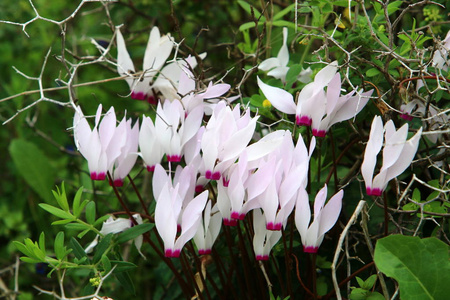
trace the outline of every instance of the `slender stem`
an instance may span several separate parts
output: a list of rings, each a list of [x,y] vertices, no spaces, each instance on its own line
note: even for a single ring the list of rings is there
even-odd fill
[[[374,266],[374,262],[372,261],[354,272],[349,276],[339,283],[339,287],[341,287],[343,286],[349,281],[357,275],[367,269],[373,266]],[[321,298],[324,300],[331,298],[336,292],[334,289],[324,296]]]
[[[244,243],[242,234],[240,228],[239,223],[236,227],[238,234],[239,245],[240,251],[239,251],[241,255],[243,268],[244,272],[245,280],[247,287],[247,289],[245,289],[249,292],[250,298],[250,299],[254,299],[253,293],[252,292],[253,288],[252,288],[250,279],[251,279],[250,273],[251,273],[249,269],[248,271],[249,263],[249,258],[248,253],[246,250],[245,243]]]
[[[299,262],[296,256],[292,253],[291,255],[293,256],[296,262],[296,274],[299,281],[299,282],[305,291],[310,295],[314,297],[314,295],[309,288],[307,288],[303,281],[302,281],[299,270]]]
[[[384,235],[387,236],[388,236],[389,231],[388,228],[389,224],[388,209],[387,197],[385,191],[383,194],[384,213]]]
[[[312,253],[311,256],[311,267],[312,277],[313,289],[314,299],[316,300],[318,299],[317,290],[317,278],[316,265],[317,253]]]
[[[143,198],[141,196],[139,191],[134,183],[134,182],[131,176],[129,175],[127,176],[130,181],[131,184],[140,202],[142,207],[144,210],[146,214],[146,215],[150,216],[150,214],[147,208],[147,206],[143,200]]]
[[[335,189],[335,193],[338,192],[338,184],[337,167],[336,169],[337,164],[336,160],[335,147],[334,140],[331,128],[330,128],[328,132],[330,137],[331,148],[332,152],[333,165],[332,169],[334,170],[334,177]]]
[[[180,259],[181,265],[183,269],[186,276],[194,287],[194,291],[197,295],[197,299],[204,300],[202,292],[199,287],[195,279],[195,276],[190,267],[186,255],[184,251],[181,251]]]
[[[225,235],[226,237],[227,245],[229,250],[233,268],[235,270],[237,277],[237,281],[240,289],[243,294],[246,290],[242,284],[242,279],[239,273],[237,266],[238,264],[236,260],[236,257],[233,252],[232,245],[234,244],[229,231],[229,226],[223,226]],[[231,276],[229,278],[231,281]]]

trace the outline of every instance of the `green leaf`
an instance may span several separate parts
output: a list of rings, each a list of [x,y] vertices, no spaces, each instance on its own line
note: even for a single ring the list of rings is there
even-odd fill
[[[376,68],[370,68],[370,69],[366,71],[366,76],[371,77],[373,77],[382,73]]]
[[[237,2],[247,13],[251,15],[252,11],[252,7],[253,8],[253,12],[256,19],[258,19],[261,15],[261,13],[253,6],[252,6],[248,3],[244,1],[240,0],[237,1]]]
[[[117,240],[118,243],[123,243],[136,238],[137,237],[151,230],[154,226],[154,224],[150,224],[146,223],[147,224],[142,224],[134,226],[120,234]]]
[[[429,238],[421,239],[418,237],[411,237],[400,235],[392,235],[377,241],[375,251],[374,260],[378,268],[389,277],[393,277],[399,284],[401,299],[447,299],[450,292],[450,275],[449,246],[443,242],[435,238]]]
[[[46,233],[42,232],[39,238],[39,247],[44,254],[46,252],[45,239],[45,234]]]
[[[64,232],[60,231],[57,235],[54,242],[54,249],[56,257],[58,260],[62,260],[63,259],[65,255],[64,238]]]
[[[28,184],[44,201],[48,202],[52,197],[52,193],[50,192],[54,184],[55,176],[55,170],[48,162],[50,161],[36,145],[23,139],[14,139],[9,146],[9,151],[13,161],[18,171]]]
[[[87,255],[85,251],[79,243],[73,236],[70,241],[70,246],[73,251],[74,254],[76,258],[81,259],[85,257],[87,257]]]
[[[133,282],[131,278],[127,272],[121,272],[115,274],[116,277],[125,290],[129,291],[130,292],[134,295],[136,293],[135,288]]]
[[[255,22],[251,21],[253,22],[248,22],[243,24],[239,27],[239,31],[244,31],[255,27]]]
[[[371,275],[368,279],[366,279],[362,287],[363,288],[367,290],[373,289],[372,288],[374,285],[377,279],[377,275],[375,274]]]
[[[116,266],[113,272],[114,273],[118,273],[128,271],[137,267],[135,264],[128,262],[116,260],[110,260],[111,264]]]
[[[273,19],[274,21],[280,19],[287,14],[295,9],[295,5],[296,5],[295,3],[290,5],[273,16]]]
[[[63,210],[69,212],[70,210],[65,190],[64,183],[62,183],[61,186],[61,191],[57,186],[57,191],[52,191],[53,194],[58,203]]]
[[[73,219],[64,219],[66,220],[61,220],[55,221],[50,224],[54,225],[63,225],[69,223],[73,221]]]
[[[40,203],[39,206],[43,209],[52,214],[62,219],[69,219],[73,220],[74,218],[71,213],[67,212],[63,210],[48,204],[42,203]]]
[[[13,243],[19,251],[23,253],[25,255],[29,257],[33,257],[34,255],[32,253],[25,244],[21,243],[17,241],[13,241]]]
[[[96,209],[95,202],[91,201],[86,205],[86,217],[87,223],[92,224],[95,222]]]
[[[111,233],[103,237],[99,243],[96,248],[96,251],[92,260],[93,260],[93,263],[97,263],[101,258],[102,256],[110,246],[111,245],[111,241],[113,234],[114,233]]]
[[[295,30],[296,28],[295,23],[289,21],[281,20],[277,20],[272,22],[273,26],[282,27],[287,27]]]
[[[109,272],[111,269],[112,268],[111,263],[108,257],[106,256],[108,255],[102,255],[101,259],[104,269],[105,274]]]
[[[93,226],[95,227],[101,224],[105,221],[110,217],[110,215],[107,215],[103,216],[99,218],[94,222]]]
[[[87,225],[80,223],[69,223],[71,224],[66,224],[65,227],[66,228],[70,230],[78,230],[76,231],[84,230],[88,229],[89,231],[89,227]]]
[[[81,198],[83,190],[83,187],[80,187],[77,192],[74,198],[73,203],[73,213],[77,219],[80,215],[84,207],[88,202],[88,200],[83,201],[82,205],[81,203]]]
[[[363,288],[364,284],[364,280],[359,277],[356,277],[357,282],[360,287]]]
[[[86,229],[77,235],[78,238],[80,239],[84,237],[84,235],[86,235],[91,229],[89,228],[87,229]]]

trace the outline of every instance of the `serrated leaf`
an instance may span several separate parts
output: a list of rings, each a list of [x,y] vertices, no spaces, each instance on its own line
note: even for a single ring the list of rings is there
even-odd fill
[[[421,239],[418,237],[412,237],[400,235],[392,235],[378,240],[375,249],[374,260],[378,268],[389,277],[393,277],[399,284],[401,299],[446,299],[450,293],[450,275],[449,246],[443,242],[435,238],[429,238]]]
[[[92,260],[94,264],[98,262],[107,249],[109,248],[111,244],[111,240],[113,235],[113,233],[111,233],[102,238],[96,248],[96,251]]]
[[[55,169],[48,163],[49,159],[44,154],[35,144],[22,139],[15,139],[10,143],[9,152],[18,172],[25,180],[30,187],[46,202],[51,201],[52,197],[51,190],[54,184],[55,176]]]
[[[117,240],[118,243],[123,243],[136,238],[137,237],[151,230],[154,226],[154,224],[145,223],[147,224],[142,224],[134,226],[128,229],[119,235],[119,236]]]
[[[62,260],[63,259],[65,255],[64,238],[64,232],[61,231],[56,235],[54,243],[54,249],[55,255],[58,260]]]
[[[63,210],[48,204],[42,203],[40,203],[39,206],[43,209],[52,214],[62,219],[74,219],[74,218],[71,213],[67,212]]]
[[[77,219],[80,215],[84,207],[88,202],[88,200],[86,200],[82,203],[85,205],[83,205],[81,203],[81,198],[83,190],[83,187],[80,187],[76,193],[74,197],[73,204],[73,213]],[[86,202],[86,204],[84,204],[84,203]]]
[[[92,224],[95,222],[96,209],[95,202],[91,201],[86,205],[86,217],[87,223]]]

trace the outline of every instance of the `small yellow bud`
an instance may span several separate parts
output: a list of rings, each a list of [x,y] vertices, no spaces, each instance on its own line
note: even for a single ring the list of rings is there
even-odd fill
[[[269,100],[265,99],[262,103],[262,106],[265,108],[270,108],[272,106]]]

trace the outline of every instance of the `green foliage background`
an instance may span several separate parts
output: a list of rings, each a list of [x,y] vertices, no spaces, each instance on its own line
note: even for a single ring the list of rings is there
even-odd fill
[[[0,99],[39,88],[37,82],[25,78],[13,70],[13,66],[28,76],[38,77],[45,57],[49,53],[48,61],[41,80],[45,88],[59,88],[68,74],[59,58],[64,46],[66,59],[75,62],[80,58],[99,55],[91,39],[108,43],[112,36],[110,19],[114,25],[124,24],[122,31],[136,67],[140,67],[150,29],[157,24],[162,33],[171,32],[177,41],[184,39],[184,45],[180,49],[183,55],[190,54],[189,49],[199,53],[208,52],[200,78],[211,80],[225,76],[225,82],[235,86],[240,82],[245,72],[267,57],[275,56],[281,44],[281,26],[292,26],[295,15],[291,11],[283,16],[278,24],[255,26],[251,13],[236,1],[181,1],[150,0],[134,1],[121,0],[108,5],[109,21],[101,4],[97,2],[86,3],[75,17],[67,23],[65,45],[62,44],[61,27],[40,19],[26,26],[27,36],[20,26],[0,22]],[[84,159],[75,152],[70,129],[73,115],[73,109],[43,102],[25,111],[0,128],[0,270],[12,265],[19,254],[11,241],[22,241],[27,237],[37,241],[41,232],[45,230],[47,242],[52,243],[60,229],[50,226],[49,214],[38,207],[39,203],[57,204],[50,191],[55,185],[65,181],[70,200],[81,185],[88,191],[86,198],[97,202],[97,217],[120,208],[107,183],[94,183],[90,181]],[[152,109],[145,103],[132,101],[127,97],[128,87],[124,80],[77,87],[75,97],[87,114],[93,114],[100,102],[106,110],[113,105],[121,118],[124,111],[135,120]],[[174,299],[179,297],[180,290],[170,293],[164,289],[171,279],[170,270],[147,248],[148,260],[140,261],[133,278],[138,299]],[[349,51],[361,46],[358,56],[380,67],[386,63],[372,52],[373,44],[366,24],[357,22],[352,29],[336,31],[334,38],[340,41]],[[327,32],[332,32],[337,14],[342,12],[345,1],[309,1],[303,3],[299,24],[315,13],[314,24]],[[22,294],[19,299],[42,299],[31,286],[35,285],[52,290],[55,284],[31,264],[22,264],[19,283]],[[71,15],[78,5],[78,1],[57,1],[35,0],[34,5],[42,17],[59,21]],[[22,23],[32,19],[35,15],[28,1],[0,1],[0,20]],[[352,78],[360,87],[368,79],[381,90],[389,90],[390,84],[378,67],[359,61]],[[319,38],[301,43],[290,28],[290,40],[294,40],[290,66],[299,65],[306,61],[317,61],[317,56],[312,53],[321,46]],[[253,79],[242,87],[244,101],[250,102],[268,123],[280,118],[273,110],[262,108],[263,100]],[[91,82],[117,76],[115,69],[106,64],[94,64],[78,70],[76,83]],[[29,93],[0,103],[0,122],[4,122],[21,109],[39,99],[39,93]],[[427,25],[430,17],[419,11],[404,15],[400,28],[406,32],[412,28]],[[349,217],[361,196],[360,186],[355,180],[346,190],[345,215]],[[378,233],[383,216],[383,210],[373,205],[371,212],[370,229],[374,235]],[[369,128],[372,115],[378,113],[378,108],[373,103],[358,117],[362,127]],[[87,284],[82,279],[89,275],[82,270],[75,270],[70,285],[75,292]],[[125,299],[132,295],[120,287],[118,281],[112,281],[109,288],[116,291],[115,299]],[[399,63],[393,62],[388,72],[395,78],[403,78],[406,73]],[[69,96],[66,89],[46,93],[49,98],[66,102]],[[344,158],[338,176],[343,177],[349,173],[353,162],[351,156]],[[291,0],[274,1],[273,15],[292,4]],[[446,20],[449,11],[441,8],[433,15],[437,22]],[[450,26],[444,23],[435,28],[435,36],[444,37]],[[408,41],[399,36],[397,42],[405,56],[409,52]],[[434,101],[448,107],[448,94],[438,93]],[[334,132],[335,138],[347,137],[346,128],[338,126]],[[330,45],[333,59],[342,59],[346,56],[336,48]],[[0,276],[9,288],[13,288],[13,275]],[[145,186],[149,179],[147,174],[137,178],[138,185]],[[388,95],[393,104],[399,106],[402,98],[397,95]],[[383,18],[374,19],[374,28],[382,30]],[[246,1],[261,12],[262,1]],[[267,35],[258,42],[258,34],[265,30],[271,31],[271,39]],[[376,16],[376,9],[369,0],[371,17]],[[328,152],[323,150],[323,161],[331,161]],[[137,203],[138,199],[130,193],[129,203]],[[131,176],[137,176],[142,170],[136,167]],[[84,236],[84,242],[88,243],[95,235]],[[242,24],[249,24],[249,30],[240,31]],[[138,257],[136,250],[131,248],[130,257]],[[432,40],[424,40],[422,45],[430,47]],[[449,1],[436,1],[449,8]],[[269,84],[280,85],[280,81],[268,80]],[[144,191],[144,197],[150,197],[151,193],[148,189]],[[69,231],[66,241],[75,235]],[[367,253],[360,256],[364,259],[370,259]],[[313,176],[320,177],[313,168]],[[394,10],[393,14],[398,15],[400,11]],[[288,125],[280,124],[278,129]],[[323,173],[321,183],[327,174]],[[353,153],[353,158],[360,154]]]

